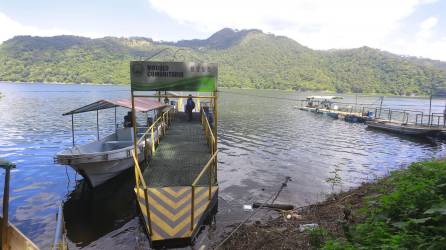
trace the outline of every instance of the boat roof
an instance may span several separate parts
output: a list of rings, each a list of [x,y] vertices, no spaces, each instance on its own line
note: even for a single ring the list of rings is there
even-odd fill
[[[98,101],[97,101],[79,108],[73,110],[63,114],[64,116],[69,115],[87,112],[118,107],[122,107],[132,109],[132,104],[130,99],[123,99],[111,100],[103,99]],[[153,110],[160,109],[169,106],[169,105],[160,102],[146,97],[134,97],[135,106],[135,110],[141,112],[147,112]]]
[[[307,99],[334,99],[337,97],[335,96],[308,96]]]

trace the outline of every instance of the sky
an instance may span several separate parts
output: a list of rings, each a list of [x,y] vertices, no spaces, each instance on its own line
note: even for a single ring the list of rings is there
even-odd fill
[[[308,47],[321,50],[353,48],[367,46],[403,55],[409,55],[446,61],[446,0],[277,0],[271,1],[257,0],[85,0],[0,0],[0,43],[17,35],[50,36],[63,34],[85,36],[95,38],[107,36],[116,36],[120,37],[139,36],[147,37],[160,41],[176,41],[186,39],[205,39],[222,28],[245,29],[260,29],[268,33],[287,36]]]

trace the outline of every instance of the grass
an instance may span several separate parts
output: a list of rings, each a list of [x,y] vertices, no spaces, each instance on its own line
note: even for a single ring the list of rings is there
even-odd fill
[[[345,227],[345,239],[330,239],[314,247],[325,249],[446,249],[446,160],[415,163],[405,169],[391,173],[389,177],[379,181],[375,186],[376,195],[365,197],[365,206],[352,212],[363,219],[362,222]]]

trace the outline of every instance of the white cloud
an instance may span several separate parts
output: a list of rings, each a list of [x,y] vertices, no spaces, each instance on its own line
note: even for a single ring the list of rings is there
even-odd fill
[[[339,0],[335,1],[329,0],[229,0],[214,1],[208,0],[148,0],[155,9],[167,15],[181,23],[192,25],[201,31],[212,32],[225,27],[241,29],[252,28],[258,28],[276,34],[288,36],[305,45],[315,49],[348,48],[360,47],[365,45],[387,50],[394,49],[388,44],[396,44],[394,34],[398,32],[402,21],[411,15],[420,5],[433,3],[437,0]],[[439,20],[435,18],[429,18],[419,25],[421,29],[428,30],[434,27]],[[414,52],[410,50],[402,52],[409,55]],[[400,49],[396,48],[398,52],[402,53]],[[430,52],[424,56],[431,56]],[[446,55],[441,59],[446,60]],[[411,46],[405,46],[408,50]]]
[[[424,21],[419,24],[420,28],[424,30],[428,30],[433,28],[437,25],[438,21],[438,18],[434,17],[430,17],[424,20]]]
[[[100,35],[96,33],[78,33],[62,29],[55,28],[47,29],[43,29],[36,27],[22,24],[12,19],[5,14],[0,12],[0,43],[13,37],[19,35],[44,36],[67,35],[76,35],[92,37],[100,37]]]
[[[446,61],[446,36],[441,37],[437,37],[434,35],[436,26],[438,22],[438,17],[429,17],[423,21],[418,25],[419,29],[414,35],[413,39],[408,39],[396,41],[389,44],[390,50],[398,53],[430,58],[440,60]]]

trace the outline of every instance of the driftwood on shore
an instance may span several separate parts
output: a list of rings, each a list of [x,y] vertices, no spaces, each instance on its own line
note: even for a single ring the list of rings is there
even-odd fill
[[[268,208],[282,210],[293,210],[294,208],[294,206],[289,204],[269,204],[255,203],[251,206],[254,208],[261,208],[259,207]]]

